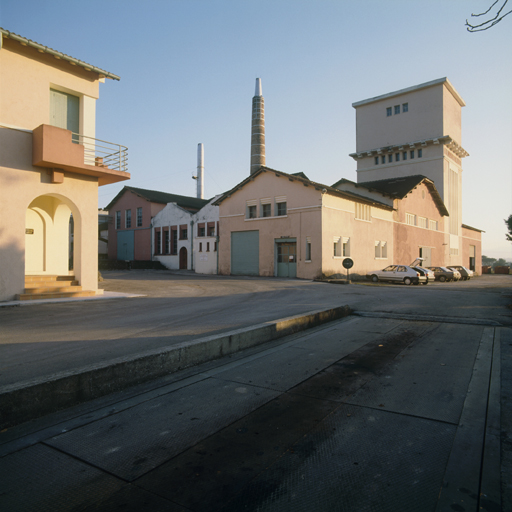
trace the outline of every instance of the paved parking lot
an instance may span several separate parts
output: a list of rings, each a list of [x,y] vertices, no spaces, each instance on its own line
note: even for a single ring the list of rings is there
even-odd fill
[[[379,511],[512,510],[512,454],[510,438],[512,415],[510,380],[512,369],[511,289],[509,276],[488,276],[468,282],[415,286],[357,284],[349,286],[267,279],[200,278],[139,272],[122,277],[122,272],[107,276],[106,287],[116,289],[148,286],[147,298],[0,309],[0,321],[31,310],[41,319],[41,339],[60,334],[60,325],[77,314],[77,322],[102,335],[104,345],[119,339],[138,341],[152,337],[155,319],[172,339],[172,319],[165,319],[176,300],[196,297],[214,321],[216,306],[225,312],[216,320],[235,323],[262,315],[286,316],[280,313],[347,303],[363,316],[350,317],[219,360],[10,429],[0,434],[0,508],[7,510],[65,511],[69,510],[264,511]],[[61,341],[63,348],[74,344],[87,346],[87,340],[77,334],[73,340]],[[132,315],[139,319],[139,333],[130,339]],[[25,331],[34,341],[39,337],[26,326]],[[124,307],[129,328],[122,330]],[[192,315],[191,324],[201,320],[201,315]],[[418,311],[428,320],[415,320]],[[73,330],[66,327],[67,339]]]

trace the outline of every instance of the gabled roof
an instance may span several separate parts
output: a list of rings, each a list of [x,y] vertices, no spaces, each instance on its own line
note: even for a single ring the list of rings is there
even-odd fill
[[[116,80],[120,80],[120,77],[114,74],[82,61],[43,45],[26,38],[4,29],[0,27],[0,44],[1,42],[1,37],[5,37],[16,41],[24,46],[28,46],[34,48],[42,53],[47,53],[57,58],[68,62],[73,65],[77,65],[85,69],[85,70],[94,72],[98,74],[100,78],[107,78]]]
[[[342,191],[327,185],[315,182],[301,176],[304,173],[290,174],[286,173],[266,167],[262,166],[254,173],[230,190],[223,194],[220,198],[213,202],[214,205],[218,205],[239,190],[259,176],[261,174],[268,172],[273,173],[280,178],[280,176],[287,177],[292,182],[297,181],[298,183],[302,183],[306,186],[312,186],[317,190],[324,191],[329,194],[382,208],[388,210],[394,210],[391,206],[361,195],[356,194],[346,191]]]
[[[477,228],[475,228],[465,224],[462,224],[461,226],[466,229],[471,230],[478,232],[485,233],[485,231]]]
[[[449,213],[440,195],[435,186],[433,181],[422,175],[407,176],[359,183],[356,186],[364,187],[371,191],[376,191],[394,198],[402,199],[421,183],[425,183],[431,194],[442,216],[448,216]]]
[[[105,208],[106,210],[110,210],[115,203],[120,199],[125,192],[129,191],[145,199],[150,202],[161,204],[175,203],[182,208],[187,210],[198,211],[211,200],[205,199],[201,199],[193,197],[174,194],[158,191],[144,189],[127,186],[125,186]]]

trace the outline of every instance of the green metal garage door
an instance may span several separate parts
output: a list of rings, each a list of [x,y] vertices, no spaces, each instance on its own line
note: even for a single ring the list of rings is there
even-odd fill
[[[243,232],[231,232],[231,275],[259,275],[259,231],[247,231]]]

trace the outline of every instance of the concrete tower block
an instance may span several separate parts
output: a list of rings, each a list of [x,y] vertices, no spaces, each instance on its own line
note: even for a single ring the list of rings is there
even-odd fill
[[[257,77],[256,82],[255,95],[252,101],[252,118],[251,141],[251,161],[250,174],[255,173],[261,166],[265,166],[266,162],[265,153],[265,130],[264,107],[264,99],[262,95],[261,79]]]

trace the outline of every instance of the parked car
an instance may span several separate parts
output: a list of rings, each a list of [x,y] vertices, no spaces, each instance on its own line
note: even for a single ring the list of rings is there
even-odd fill
[[[417,285],[421,282],[426,283],[426,277],[410,267],[405,265],[391,265],[381,270],[377,270],[367,273],[367,278],[372,280],[372,282],[386,281],[393,282],[402,282],[407,285],[413,284]]]
[[[442,282],[449,281],[457,281],[461,278],[461,274],[456,270],[450,270],[445,267],[434,267],[430,266],[432,267],[427,267],[434,272],[435,276],[435,280]]]
[[[463,266],[450,266],[449,269],[454,269],[458,271],[461,275],[461,279],[464,280],[469,280],[472,276],[473,278],[474,272],[470,270]]]
[[[419,266],[412,266],[410,267],[417,271],[426,277],[426,282],[421,283],[427,285],[430,282],[435,280],[435,273],[431,270],[427,268]]]

